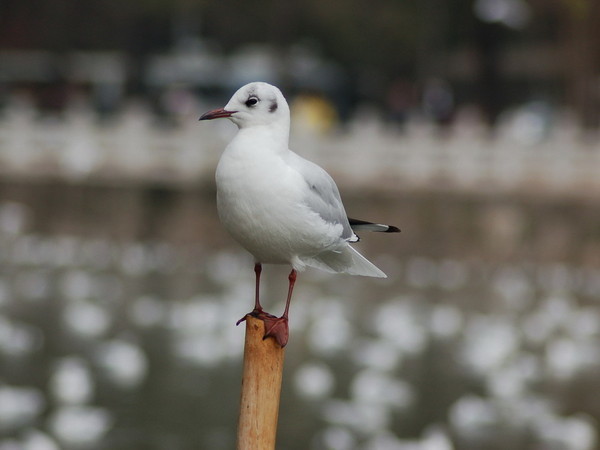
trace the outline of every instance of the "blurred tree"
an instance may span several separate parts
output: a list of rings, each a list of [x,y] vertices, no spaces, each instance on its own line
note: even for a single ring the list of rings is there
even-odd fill
[[[560,0],[558,7],[558,12],[563,19],[562,23],[566,50],[565,60],[567,92],[567,100],[573,107],[585,129],[597,128],[600,123],[600,29],[598,25],[600,21],[600,3],[596,0]]]
[[[217,2],[205,0],[141,0],[117,1],[83,0],[78,1],[4,0],[0,4],[0,49],[31,49],[58,52],[74,50],[121,50],[128,53],[138,68],[143,67],[147,55],[165,50],[189,38],[206,38],[218,43],[226,53],[250,43],[268,43],[281,52],[297,42],[307,42],[317,47],[321,54],[341,64],[353,78],[358,95],[383,103],[389,83],[400,78],[415,81],[419,87],[432,78],[444,78],[458,86],[457,101],[465,99],[481,105],[492,123],[502,109],[512,102],[528,100],[515,95],[507,86],[524,82],[507,77],[504,67],[507,51],[517,37],[523,43],[545,42],[562,61],[555,73],[525,74],[528,83],[538,85],[549,81],[566,87],[557,96],[575,109],[586,128],[599,126],[600,90],[598,79],[600,67],[600,0],[455,0],[451,3],[443,0],[332,0],[328,1],[314,0],[221,0]],[[509,2],[531,11],[528,23],[517,30],[500,21],[482,22],[473,11],[481,4],[500,12]],[[461,64],[461,78],[456,78],[456,66]],[[462,61],[456,54],[469,55]]]

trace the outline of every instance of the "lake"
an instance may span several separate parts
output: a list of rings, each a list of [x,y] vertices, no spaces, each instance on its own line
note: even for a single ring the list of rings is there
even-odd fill
[[[386,188],[372,191],[342,190],[350,216],[396,224],[403,232],[395,235],[362,233],[358,249],[389,275],[385,280],[327,274],[311,269],[299,275],[292,304],[278,435],[278,449],[437,449],[599,449],[600,387],[600,211],[596,200],[582,196],[542,196],[529,194]],[[0,449],[234,449],[241,373],[244,328],[234,323],[253,306],[254,275],[251,258],[218,226],[212,182],[176,186],[158,182],[65,181],[53,178],[15,179],[5,176],[0,182]],[[281,314],[287,287],[287,267],[266,266],[263,272],[263,300],[270,313]]]

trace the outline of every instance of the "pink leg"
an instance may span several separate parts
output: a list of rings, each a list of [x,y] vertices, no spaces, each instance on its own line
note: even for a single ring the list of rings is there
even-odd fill
[[[236,325],[238,325],[245,320],[248,315],[255,317],[264,321],[265,319],[270,318],[276,317],[264,311],[260,303],[259,291],[260,289],[260,276],[262,271],[262,267],[261,263],[257,262],[254,267],[256,277],[255,294],[255,304],[254,309],[236,322]]]
[[[254,311],[258,312],[262,312],[262,307],[260,303],[259,297],[260,283],[260,276],[262,271],[262,267],[261,263],[255,263],[254,269],[256,277],[255,294],[255,302]]]
[[[294,286],[297,278],[297,272],[293,268],[288,277],[289,281],[288,295],[287,297],[286,304],[283,315],[279,318],[271,317],[263,319],[265,326],[265,334],[264,338],[272,337],[283,347],[287,344],[289,337],[288,317],[290,304]]]
[[[286,304],[282,318],[284,318],[287,320],[288,316],[291,299],[293,291],[297,277],[297,271],[293,268],[288,277],[289,281],[288,295],[287,297]]]

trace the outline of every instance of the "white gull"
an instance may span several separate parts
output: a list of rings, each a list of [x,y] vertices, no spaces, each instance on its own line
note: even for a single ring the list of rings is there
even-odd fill
[[[297,273],[308,266],[331,272],[384,278],[385,274],[349,245],[359,240],[354,230],[398,232],[397,227],[347,218],[336,183],[324,169],[289,150],[290,111],[284,96],[278,88],[263,82],[254,82],[241,87],[224,107],[210,111],[201,116],[200,121],[227,117],[240,129],[222,155],[216,171],[217,205],[220,220],[229,233],[255,257],[256,288],[255,309],[249,314],[265,321],[265,337],[272,336],[283,346],[287,343],[289,305]],[[284,314],[278,318],[263,311],[259,299],[260,275],[263,263],[291,265],[288,295]]]

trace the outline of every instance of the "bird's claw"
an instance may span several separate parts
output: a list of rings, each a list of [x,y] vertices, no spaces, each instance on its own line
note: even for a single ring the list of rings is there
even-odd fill
[[[247,320],[247,317],[250,316],[263,321],[263,322],[268,319],[273,319],[277,317],[267,312],[266,312],[261,308],[262,309],[257,309],[255,308],[254,310],[248,313],[236,322],[236,326],[237,326],[241,323]]]
[[[265,333],[263,337],[263,340],[269,337],[273,337],[276,341],[282,348],[285,347],[288,341],[289,337],[288,319],[284,317],[270,317],[268,318],[262,319],[265,325]]]
[[[264,322],[265,332],[263,340],[269,337],[273,337],[280,346],[284,348],[287,343],[289,338],[288,319],[284,317],[277,317],[260,309],[261,310],[255,309],[237,321],[236,326],[246,320],[248,315]]]

